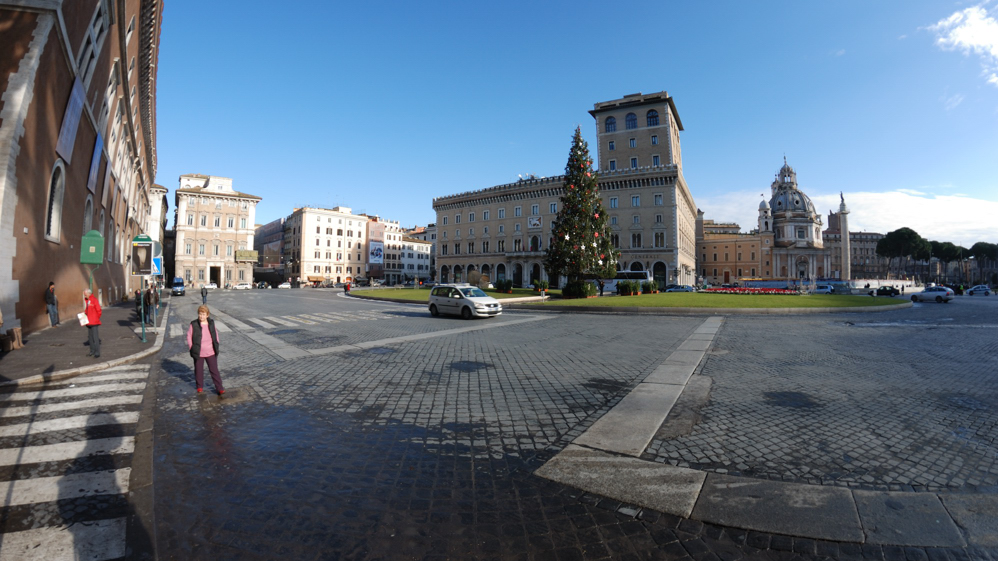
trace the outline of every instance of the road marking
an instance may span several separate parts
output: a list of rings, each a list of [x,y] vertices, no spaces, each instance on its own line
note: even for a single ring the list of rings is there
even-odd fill
[[[225,332],[230,332],[233,330],[230,328],[225,324],[220,321],[216,320],[215,319],[214,325],[215,323],[216,331],[218,332],[227,333]]]
[[[320,317],[317,315],[302,314],[299,316],[310,320],[314,320],[319,322],[328,323],[336,320]]]
[[[258,325],[266,329],[270,329],[275,327],[275,326],[267,322],[260,319],[252,318],[248,318],[247,321]]]
[[[62,403],[21,407],[13,407],[0,410],[0,418],[8,418],[22,416],[33,415],[88,408],[95,407],[105,407],[117,405],[132,405],[141,403],[143,398],[141,394],[134,395],[118,396],[109,398],[93,399]]]
[[[48,420],[0,426],[0,437],[19,436],[25,436],[54,431],[90,428],[99,426],[137,423],[139,414],[136,410],[132,412],[112,413],[99,412],[87,415],[81,415]]]
[[[0,449],[0,466],[8,466],[35,463],[73,460],[81,457],[85,454],[88,456],[126,454],[131,454],[134,449],[134,437],[126,436],[101,439],[97,439],[38,446],[31,446],[20,448]]]
[[[267,317],[263,319],[285,326],[289,326],[293,327],[298,325],[297,324],[277,317]]]
[[[5,497],[4,506],[13,506],[93,496],[127,493],[131,468],[123,468],[115,470],[81,473],[62,476],[42,477],[4,482],[0,482],[0,496]]]
[[[230,324],[234,329],[245,330],[251,330],[255,328],[242,322],[230,316],[226,316],[226,322]],[[216,320],[216,325],[218,323]]]
[[[0,397],[0,402],[21,401],[31,401],[42,398],[48,399],[53,398],[74,397],[83,395],[107,392],[123,392],[130,391],[139,392],[144,390],[146,383],[141,383],[119,384],[108,384],[96,386],[87,386],[54,390],[42,390],[33,392],[8,394]]]
[[[57,526],[3,534],[3,547],[0,551],[0,561],[49,561],[59,559],[77,559],[100,560],[123,558],[126,554],[125,534],[126,530],[126,518],[118,518],[71,525],[71,527]]]

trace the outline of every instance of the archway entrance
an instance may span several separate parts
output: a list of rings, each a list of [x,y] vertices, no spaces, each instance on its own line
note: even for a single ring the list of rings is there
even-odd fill
[[[455,265],[453,270],[454,276],[454,282],[457,283],[463,282],[463,275],[462,277],[463,270],[460,265]]]
[[[656,262],[653,267],[653,277],[660,290],[665,288],[668,283],[667,265],[662,262]]]
[[[499,280],[506,280],[506,267],[503,263],[496,266],[496,278]]]
[[[540,264],[534,264],[531,269],[530,280],[531,284],[535,283],[535,282],[540,280],[541,273]]]
[[[513,279],[514,286],[521,287],[523,286],[523,268],[521,264],[515,264],[513,267]]]
[[[796,271],[798,279],[804,279],[809,277],[809,260],[805,257],[802,256],[797,258],[796,267]]]
[[[449,267],[445,265],[441,267],[440,274],[440,282],[445,284],[450,282],[450,274]]]
[[[630,271],[642,271],[645,269],[644,268],[641,262],[637,261],[636,261],[632,263],[630,267]]]

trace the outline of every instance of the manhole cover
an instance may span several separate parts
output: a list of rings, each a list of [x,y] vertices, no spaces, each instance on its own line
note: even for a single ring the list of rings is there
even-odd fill
[[[765,392],[763,395],[767,404],[784,407],[801,408],[813,408],[820,405],[808,395],[801,392]]]
[[[471,361],[457,361],[450,364],[451,368],[462,372],[471,372],[490,367],[490,364],[486,363]]]

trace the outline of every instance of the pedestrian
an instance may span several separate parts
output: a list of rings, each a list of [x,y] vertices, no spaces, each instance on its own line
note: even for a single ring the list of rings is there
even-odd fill
[[[218,395],[225,394],[218,368],[217,359],[219,351],[219,340],[214,320],[210,318],[209,308],[204,304],[198,307],[198,319],[192,321],[187,332],[187,342],[190,350],[190,354],[194,361],[196,389],[199,394],[203,391],[204,373],[204,363],[207,362],[213,383]]]
[[[87,289],[83,292],[85,303],[85,313],[87,318],[88,340],[90,349],[87,355],[96,358],[100,358],[100,340],[98,327],[102,324],[100,320],[102,314],[102,310],[96,297],[91,290]]]
[[[202,284],[201,291],[202,301],[202,305],[206,305],[206,301],[208,292],[206,286]]]
[[[156,305],[156,294],[152,287],[148,287],[144,297],[145,323],[149,324],[153,324],[154,319],[153,311]]]
[[[905,287],[903,284],[901,287],[901,295],[904,295],[905,291]]]
[[[54,282],[50,282],[46,291],[45,296],[46,306],[50,321],[51,327],[58,327],[59,323],[60,323],[58,309],[58,300],[56,295]]]
[[[603,297],[605,284],[602,279],[598,279],[599,296]]]

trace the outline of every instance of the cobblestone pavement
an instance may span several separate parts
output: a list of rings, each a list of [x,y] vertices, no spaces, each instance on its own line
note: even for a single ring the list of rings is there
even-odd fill
[[[700,374],[710,378],[709,402],[700,410],[701,420],[687,435],[655,439],[643,457],[683,467],[779,480],[884,490],[993,493],[998,490],[998,322],[998,301],[959,299],[951,305],[923,304],[914,309],[860,317],[853,315],[760,318],[728,317]],[[774,346],[765,342],[772,336],[778,341]]]
[[[820,542],[719,527],[656,513],[588,494],[534,476],[532,472],[590,426],[644,378],[702,322],[702,318],[563,315],[530,323],[511,323],[530,314],[509,313],[492,320],[464,321],[432,318],[420,307],[347,301],[317,290],[261,295],[220,294],[208,297],[213,310],[248,327],[224,333],[220,361],[227,396],[195,396],[191,362],[181,337],[168,338],[156,365],[155,468],[157,540],[159,559],[725,559],[987,559],[989,551],[900,548]],[[840,337],[876,338],[880,327],[848,326],[843,322],[940,321],[927,306],[883,315],[728,319],[702,375],[710,376],[716,360],[745,352],[737,339],[760,340],[768,328],[787,338],[809,330],[840,348]],[[382,346],[285,361],[249,337],[256,331],[278,337],[284,343],[307,345],[322,337],[343,337],[356,342],[387,339]],[[250,318],[379,311],[392,316],[392,321],[345,320],[334,324],[303,324],[296,333],[274,333],[288,326],[251,327]],[[811,381],[765,391],[804,393],[820,406],[844,389],[815,375]],[[785,467],[796,443],[767,441],[763,459]],[[769,414],[751,418],[751,424],[779,426],[780,415],[808,412],[807,408],[773,404]],[[174,299],[171,323],[186,324],[199,301]],[[723,382],[717,380],[692,436],[712,419],[708,413]],[[391,342],[393,336],[449,331],[419,342]],[[978,376],[978,390],[968,392],[995,411]],[[656,441],[652,456],[665,461],[669,441]],[[880,398],[849,387],[853,400]],[[489,329],[453,333],[454,328],[485,326]],[[955,452],[969,464],[969,446]],[[903,427],[893,440],[907,439],[909,428]],[[784,369],[769,369],[770,376],[785,378]],[[791,357],[799,347],[789,344],[782,349]],[[915,378],[927,376],[914,361]],[[804,399],[785,395],[782,400],[795,403]],[[840,415],[858,414],[843,406]]]

